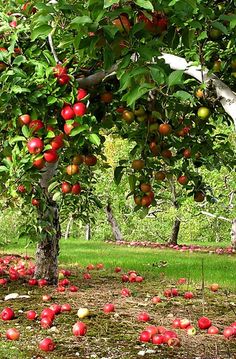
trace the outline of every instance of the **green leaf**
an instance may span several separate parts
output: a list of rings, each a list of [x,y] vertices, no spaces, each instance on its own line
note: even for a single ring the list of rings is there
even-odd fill
[[[26,60],[25,56],[21,55],[20,55],[16,57],[13,62],[13,65],[21,65],[21,64],[26,62]]]
[[[173,97],[175,97],[180,99],[184,101],[189,100],[193,100],[193,96],[189,93],[185,91],[181,91],[183,90],[179,91],[178,91],[173,94]]]
[[[123,171],[124,167],[123,166],[119,166],[115,168],[114,173],[114,181],[116,185],[119,185],[121,181],[122,177],[124,173]]]
[[[17,135],[18,136],[13,137],[9,142],[11,144],[15,143],[16,142],[25,142],[26,141],[25,137]]]
[[[109,7],[118,2],[116,1],[118,0],[104,0],[104,8],[108,8]]]
[[[56,182],[52,182],[48,187],[48,191],[49,193],[53,191],[55,188],[59,186],[59,182],[55,181]]]
[[[129,178],[129,182],[130,190],[133,191],[135,190],[136,179],[135,175],[130,175]]]
[[[53,96],[48,96],[47,101],[48,105],[50,105],[55,103],[59,100],[55,97]]]
[[[33,41],[38,38],[41,37],[39,38],[44,38],[49,35],[52,30],[52,27],[49,25],[45,25],[47,24],[43,25],[42,25],[33,29],[31,33],[31,40]]]
[[[70,27],[73,28],[77,28],[78,26],[88,24],[93,22],[91,18],[88,16],[79,16],[75,18],[71,21]]]
[[[8,168],[5,166],[0,166],[0,172],[8,172]]]
[[[145,207],[141,209],[139,213],[139,217],[142,219],[143,219],[147,216],[148,212],[149,211],[147,207]]]
[[[182,70],[175,70],[177,71],[173,71],[169,76],[167,82],[169,87],[183,83],[182,82],[182,78],[184,71]]]
[[[151,2],[152,1],[146,0],[135,0],[134,2],[139,6],[147,10],[155,11],[154,10],[154,8]]]
[[[157,84],[161,84],[165,83],[166,75],[165,71],[160,67],[156,66],[154,68],[154,66],[150,68],[150,72],[153,79]]]
[[[31,136],[31,133],[28,127],[29,126],[24,125],[22,128],[22,132],[25,137],[28,138]]]
[[[216,21],[212,23],[212,27],[214,27],[214,28],[219,30],[226,35],[228,34],[228,31],[226,27],[221,23],[217,21]]]
[[[100,138],[97,134],[93,133],[94,134],[90,134],[88,137],[89,141],[97,146],[99,146],[101,142]]]
[[[80,133],[89,129],[89,127],[86,123],[85,125],[79,126],[73,129],[70,134],[70,137],[73,137]]]
[[[134,88],[127,92],[122,98],[123,101],[126,101],[128,106],[134,106],[136,101],[140,98],[145,94],[155,87],[154,84],[143,83],[145,84],[138,85]]]
[[[58,191],[54,193],[53,198],[52,196],[53,201],[58,201],[62,199],[62,193],[59,191]]]

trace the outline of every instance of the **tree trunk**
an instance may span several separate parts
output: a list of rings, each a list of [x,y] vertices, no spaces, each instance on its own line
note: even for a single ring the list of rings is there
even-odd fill
[[[59,214],[58,207],[55,201],[52,200],[50,193],[48,193],[48,188],[50,181],[54,175],[57,167],[57,163],[47,163],[45,171],[43,171],[40,181],[40,185],[42,192],[42,201],[41,199],[42,204],[39,205],[38,210],[38,224],[39,226],[41,239],[37,246],[36,255],[36,267],[34,276],[36,279],[43,278],[47,280],[49,284],[57,284],[58,280],[58,265],[59,245],[59,241],[61,237],[61,231],[59,219]]]
[[[108,222],[110,223],[115,241],[122,241],[123,239],[123,237],[119,227],[115,218],[114,218],[110,204],[108,203],[107,207],[106,207],[105,211],[107,215]]]
[[[65,235],[64,237],[66,241],[68,239],[70,235],[70,231],[73,221],[73,217],[74,216],[70,215],[67,225]]]
[[[180,226],[181,222],[179,218],[177,217],[174,222],[172,229],[172,232],[171,237],[168,243],[169,244],[177,245],[178,243],[178,236],[180,228]]]
[[[91,238],[91,228],[90,223],[88,223],[86,224],[85,233],[85,238],[88,242]]]
[[[231,244],[234,249],[236,249],[236,220],[235,218],[232,222],[231,237]]]

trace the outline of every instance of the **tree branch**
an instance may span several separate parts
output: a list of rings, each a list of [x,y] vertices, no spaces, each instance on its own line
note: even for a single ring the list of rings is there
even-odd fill
[[[222,216],[218,216],[214,214],[204,211],[201,211],[200,214],[203,214],[207,216],[222,220],[232,223],[232,220],[228,218],[226,218]]]
[[[60,63],[59,58],[58,60],[57,54],[55,50],[52,37],[52,33],[51,32],[48,36],[48,40],[50,47],[51,51],[55,61],[57,64]]]
[[[81,78],[80,78],[77,80],[80,87],[85,88],[89,88],[98,84],[105,80],[108,76],[109,77],[114,74],[115,76],[118,66],[119,65],[115,64],[107,71],[102,70],[95,73],[87,77]]]

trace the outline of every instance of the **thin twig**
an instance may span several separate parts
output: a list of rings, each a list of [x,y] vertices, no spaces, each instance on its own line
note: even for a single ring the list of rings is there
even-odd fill
[[[55,50],[52,37],[52,33],[51,32],[48,36],[48,40],[52,54],[56,63],[58,64],[61,63],[58,58],[57,55],[56,51]]]

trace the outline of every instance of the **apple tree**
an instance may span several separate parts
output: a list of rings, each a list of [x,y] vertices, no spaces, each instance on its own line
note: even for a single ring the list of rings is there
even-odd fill
[[[90,205],[100,205],[93,193],[93,185],[96,179],[93,169],[99,156],[100,164],[104,158],[102,150],[106,132],[113,132],[133,143],[129,162],[123,160],[115,171],[115,180],[118,184],[124,172],[129,176],[130,188],[138,209],[142,209],[145,213],[158,196],[159,181],[154,184],[154,178],[161,182],[166,176],[174,189],[175,185],[185,186],[185,195],[191,196],[198,202],[212,198],[211,192],[201,175],[201,165],[210,170],[224,165],[231,169],[235,166],[235,153],[227,135],[216,130],[218,123],[235,121],[235,94],[229,89],[235,87],[235,28],[234,1],[228,1],[226,5],[217,1],[179,0],[145,1],[141,0],[115,1],[111,0],[97,1],[35,0],[31,1],[11,0],[0,4],[0,53],[1,183],[1,191],[16,203],[28,203],[26,214],[26,232],[38,240],[35,277],[45,278],[51,283],[57,283],[57,259],[59,251],[60,227],[60,212],[65,208],[79,209],[78,213],[86,219]]]

